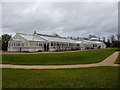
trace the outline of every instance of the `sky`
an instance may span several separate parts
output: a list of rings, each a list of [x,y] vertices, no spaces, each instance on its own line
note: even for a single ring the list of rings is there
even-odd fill
[[[116,35],[118,31],[118,3],[116,2],[5,2],[1,4],[0,5],[1,7],[2,5],[2,14],[1,13],[0,16],[2,15],[2,26],[0,24],[0,28],[2,31],[0,34],[10,34],[14,35],[17,33],[22,33],[31,34],[35,31],[38,33],[47,34],[51,34],[49,35],[56,33],[60,35],[61,36],[71,36],[75,37],[78,36],[82,37],[86,37],[90,34],[96,35],[100,37],[114,35],[112,34]]]

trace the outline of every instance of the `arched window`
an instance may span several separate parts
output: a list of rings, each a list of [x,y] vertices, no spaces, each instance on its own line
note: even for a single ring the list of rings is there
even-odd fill
[[[59,46],[59,43],[57,43],[57,46]]]
[[[76,45],[79,46],[79,44]]]
[[[42,46],[42,43],[39,43],[39,46]]]
[[[18,46],[20,46],[20,43],[18,43]]]

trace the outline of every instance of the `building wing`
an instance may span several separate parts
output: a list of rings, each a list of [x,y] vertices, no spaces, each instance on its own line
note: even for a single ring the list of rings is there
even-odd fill
[[[29,41],[46,41],[46,40],[37,35],[33,34],[19,34],[19,35]]]
[[[75,40],[66,39],[57,37],[53,37],[43,36],[39,36],[42,38],[50,42],[56,42],[69,43],[76,43]]]

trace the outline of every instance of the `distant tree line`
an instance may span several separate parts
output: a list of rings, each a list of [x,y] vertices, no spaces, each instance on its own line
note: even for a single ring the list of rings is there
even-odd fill
[[[89,40],[91,38],[98,38],[98,41],[104,42],[105,43],[107,47],[112,47],[119,48],[120,50],[120,33],[116,35],[111,35],[109,39],[105,37],[98,37],[95,35],[91,35],[91,34],[87,37],[89,38],[81,37],[83,38],[79,37],[74,38],[76,37],[68,37],[68,38],[76,40],[81,40],[82,39]]]
[[[107,41],[105,40],[105,36],[103,40],[103,41],[106,45],[108,47],[112,47],[119,48],[120,50],[120,34],[116,35],[115,37],[115,35],[111,35],[110,39],[107,39]]]

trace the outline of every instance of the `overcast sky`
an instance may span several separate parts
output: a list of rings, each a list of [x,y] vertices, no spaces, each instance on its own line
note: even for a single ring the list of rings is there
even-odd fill
[[[15,2],[9,2],[11,3],[5,2],[7,3],[2,3],[2,28],[2,33],[0,33],[1,34],[5,33],[14,35],[16,33],[25,33],[30,34],[34,32],[35,31],[39,33],[48,34],[58,33],[59,35],[64,36],[77,36],[86,37],[90,34],[92,34],[100,36],[108,36],[113,34],[117,34],[118,28],[118,9],[117,2],[72,2],[43,2],[45,3],[39,2],[34,3],[26,2],[19,2],[13,3]]]

